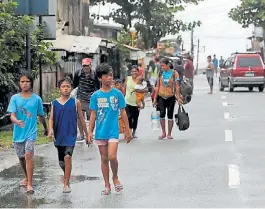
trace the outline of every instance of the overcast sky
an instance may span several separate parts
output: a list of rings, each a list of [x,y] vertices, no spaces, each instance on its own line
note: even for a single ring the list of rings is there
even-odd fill
[[[247,46],[250,47],[250,41],[245,38],[249,37],[252,33],[253,27],[247,29],[243,29],[237,22],[235,22],[228,17],[228,13],[231,8],[235,7],[240,4],[240,0],[205,0],[198,5],[187,5],[186,10],[183,12],[177,14],[177,16],[184,21],[188,21],[199,20],[202,22],[202,26],[195,29],[194,36],[194,42],[197,46],[197,39],[200,39],[200,44],[205,47],[205,53],[202,47],[200,48],[201,54],[200,52],[199,65],[201,66],[205,65],[206,56],[216,54],[219,59],[221,55],[225,58],[229,56],[232,52],[239,51],[246,51]],[[113,9],[118,8],[114,5],[107,5],[105,6],[95,7],[91,9],[91,12],[95,12],[97,13],[104,14],[108,13]],[[191,44],[190,32],[182,34],[184,41],[184,45],[185,49],[190,50],[190,42]],[[195,52],[197,51],[197,47],[195,45]]]

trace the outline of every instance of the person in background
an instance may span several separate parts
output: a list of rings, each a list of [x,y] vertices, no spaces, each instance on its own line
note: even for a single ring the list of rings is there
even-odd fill
[[[216,55],[214,55],[214,59],[212,60],[214,67],[214,71],[216,75],[217,78],[218,63],[218,59],[217,61]]]
[[[150,85],[154,88],[155,85],[158,77],[159,71],[158,65],[156,64],[155,63],[153,60],[150,60],[149,64],[148,75],[148,80],[150,81]]]
[[[144,67],[142,67],[142,63],[140,61],[138,64],[139,76],[143,76],[144,78],[145,74],[144,76],[145,72]]]
[[[100,83],[94,71],[92,71],[92,61],[90,58],[86,58],[82,60],[82,69],[76,71],[74,75],[74,79],[73,83],[74,89],[78,87],[77,92],[77,99],[81,102],[82,110],[88,121],[90,119],[91,109],[90,111],[89,105],[92,94],[100,88]],[[78,126],[80,134],[80,138],[77,139],[77,142],[84,142],[84,135],[85,133],[82,125],[78,119]]]
[[[174,70],[178,72],[180,80],[180,84],[183,79],[184,73],[184,68],[182,64],[182,60],[180,58],[178,61],[177,59],[176,65],[174,69]]]
[[[225,61],[224,60],[222,56],[221,57],[219,61],[219,65],[220,69],[222,65],[223,66]]]
[[[162,134],[157,138],[160,140],[167,138],[168,139],[173,139],[172,135],[172,130],[174,122],[173,120],[174,110],[176,99],[177,99],[180,106],[183,102],[180,93],[179,79],[180,81],[179,75],[177,71],[173,70],[173,65],[168,58],[164,58],[161,62],[161,64],[163,71],[162,75],[158,78],[157,84],[157,88],[153,103],[154,106],[158,106],[159,107],[160,115],[160,122],[162,130]],[[166,122],[165,118],[167,112],[168,122],[168,133],[166,133]]]
[[[193,90],[194,87],[194,82],[193,84],[194,74],[194,69],[193,60],[192,56],[188,56],[187,59],[187,61],[184,67],[184,76],[189,82],[192,87]]]
[[[136,102],[136,93],[131,94],[132,91],[135,90],[135,86],[137,85],[138,69],[137,66],[133,66],[131,70],[131,76],[128,76],[125,82],[124,89],[125,87],[125,95],[126,107],[126,111],[128,118],[129,122],[129,126],[132,131],[132,137],[135,138],[139,138],[136,136],[136,132],[138,124],[138,120],[140,111]],[[148,88],[147,88],[143,90],[137,90],[137,92],[142,93],[146,93],[148,92]]]
[[[39,119],[43,126],[45,130],[44,134],[47,136],[48,130],[44,115],[43,107],[43,103],[41,98],[33,92],[33,77],[28,73],[22,73],[19,78],[19,85],[20,93],[16,94],[11,97],[10,102],[8,106],[7,112],[11,113],[10,118],[14,125],[13,136],[14,148],[19,159],[20,164],[22,168],[25,178],[20,182],[19,186],[25,186],[28,194],[33,194],[34,192],[32,185],[33,179],[33,160],[35,143],[37,138],[37,118],[39,115]]]
[[[210,91],[209,94],[213,94],[213,83],[214,71],[215,67],[214,69],[214,64],[213,64],[211,56],[208,56],[207,59],[208,65],[207,63],[206,71],[206,75],[208,83],[210,87]]]

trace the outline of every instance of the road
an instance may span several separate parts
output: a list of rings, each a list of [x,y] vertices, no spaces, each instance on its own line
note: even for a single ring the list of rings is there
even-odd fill
[[[120,165],[119,175],[124,187],[123,193],[118,195],[114,193],[108,196],[101,196],[101,191],[104,187],[100,169],[100,157],[96,145],[88,148],[83,144],[77,144],[73,158],[73,174],[71,186],[72,194],[62,194],[62,173],[58,165],[56,151],[52,144],[37,153],[35,171],[35,184],[36,193],[32,196],[28,196],[18,186],[18,181],[23,177],[18,165],[11,167],[0,172],[0,207],[96,207],[139,207],[251,207],[265,207],[265,126],[263,104],[265,104],[265,94],[256,91],[250,92],[239,89],[232,93],[228,92],[219,92],[216,85],[213,96],[208,94],[208,87],[204,75],[198,75],[195,79],[195,90],[192,102],[184,107],[190,116],[191,126],[189,130],[181,132],[174,128],[174,140],[157,140],[159,132],[151,130],[150,115],[152,110],[150,102],[147,102],[147,108],[141,112],[138,135],[139,139],[132,141],[129,145],[121,141],[118,154]]]

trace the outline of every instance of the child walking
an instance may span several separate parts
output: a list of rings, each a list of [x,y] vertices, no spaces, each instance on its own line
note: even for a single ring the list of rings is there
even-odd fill
[[[19,159],[22,169],[26,178],[20,181],[20,186],[26,186],[26,192],[33,195],[34,191],[32,186],[33,170],[33,160],[35,143],[37,136],[37,116],[43,125],[45,130],[45,135],[47,135],[47,127],[44,116],[43,105],[42,99],[39,96],[32,92],[33,90],[33,78],[30,74],[26,73],[22,73],[19,78],[19,86],[20,92],[12,96],[7,110],[11,115],[11,120],[14,124],[13,137],[14,148]]]
[[[118,124],[119,111],[125,126],[125,137],[128,144],[131,139],[127,115],[124,108],[126,106],[124,97],[120,91],[116,89],[111,87],[112,82],[113,78],[113,74],[111,66],[105,63],[101,63],[96,69],[96,75],[100,80],[102,84],[101,89],[97,91],[92,95],[91,99],[90,108],[92,111],[90,120],[89,131],[89,140],[92,140],[93,136],[93,131],[96,125],[95,141],[98,146],[101,157],[101,167],[103,176],[105,183],[105,188],[102,192],[102,195],[109,195],[111,192],[111,186],[109,180],[109,163],[112,170],[113,176],[112,178],[114,186],[116,192],[120,192],[123,188],[123,187],[119,180],[118,175],[118,166],[117,153],[119,138],[119,122]]]
[[[54,137],[54,144],[58,151],[59,166],[60,166],[64,173],[64,182],[63,193],[70,193],[71,191],[69,184],[70,180],[72,165],[72,156],[76,141],[77,137],[77,119],[79,119],[84,129],[86,136],[86,142],[89,143],[92,141],[88,141],[88,135],[85,121],[83,115],[80,101],[70,96],[72,89],[72,82],[69,78],[65,78],[61,80],[60,79],[59,84],[60,98],[55,99],[52,103],[51,111],[49,121],[49,137],[52,138]]]

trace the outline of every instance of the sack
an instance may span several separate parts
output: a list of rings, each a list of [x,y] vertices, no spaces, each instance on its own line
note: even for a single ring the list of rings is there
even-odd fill
[[[188,80],[184,79],[183,79],[180,86],[180,94],[182,95],[183,103],[184,104],[186,104],[190,102],[191,100],[191,96],[193,92],[192,86]]]
[[[175,115],[175,120],[176,124],[178,127],[180,131],[184,131],[188,129],[190,125],[190,123],[188,113],[186,113],[183,107],[183,106],[180,105],[178,109],[178,113],[176,114]]]

